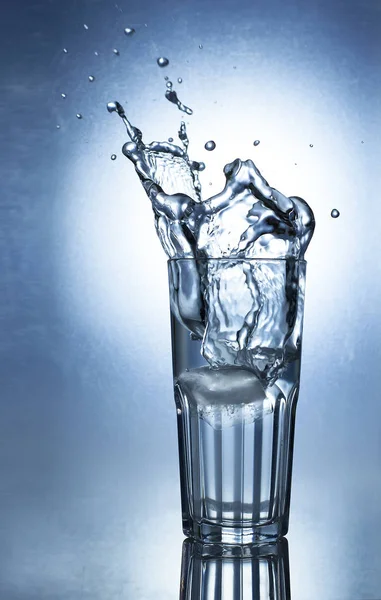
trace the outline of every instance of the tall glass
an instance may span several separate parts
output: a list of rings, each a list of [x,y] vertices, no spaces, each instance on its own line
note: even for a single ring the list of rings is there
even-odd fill
[[[174,387],[177,413],[183,529],[186,535],[204,542],[231,544],[243,544],[275,539],[286,534],[288,530],[294,434],[295,412],[298,397],[306,263],[292,259],[175,259],[168,262],[170,292]]]

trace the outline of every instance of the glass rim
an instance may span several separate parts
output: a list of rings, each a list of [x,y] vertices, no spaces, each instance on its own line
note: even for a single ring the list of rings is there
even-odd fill
[[[222,257],[218,258],[212,257],[196,257],[170,258],[166,261],[169,263],[174,262],[187,261],[191,261],[195,262],[199,261],[208,262],[218,261],[233,262],[239,262],[237,261],[246,262],[250,261],[275,263],[277,262],[281,263],[293,260],[295,263],[306,264],[308,262],[304,259],[295,258],[291,256],[288,257],[270,258],[261,257],[263,258],[259,258],[251,257],[253,258],[237,257]]]

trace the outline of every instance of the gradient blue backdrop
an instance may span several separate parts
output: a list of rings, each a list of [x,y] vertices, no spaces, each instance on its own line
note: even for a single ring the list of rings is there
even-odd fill
[[[380,182],[381,6],[379,0],[211,0],[139,2],[95,0],[9,0],[1,6],[1,129],[5,143],[1,155],[0,264],[0,600],[173,600],[178,597],[180,557],[182,540],[174,404],[172,399],[169,318],[165,256],[155,235],[150,205],[130,164],[120,154],[126,136],[119,120],[105,111],[106,101],[119,99],[147,140],[176,136],[181,113],[164,98],[164,75],[185,80],[177,88],[183,101],[195,110],[188,120],[192,156],[209,164],[201,179],[212,192],[221,189],[223,164],[237,157],[253,158],[271,184],[287,194],[305,197],[316,213],[317,229],[308,254],[308,276],[301,391],[298,411],[289,544],[293,600],[375,600],[381,598],[380,502],[381,490],[381,416],[379,386],[381,350]],[[164,72],[155,63],[158,56],[167,55],[171,63]],[[208,139],[215,139],[218,149],[208,155],[202,147]],[[127,25],[137,29],[131,39],[122,32]],[[341,210],[340,219],[329,218],[332,207]]]

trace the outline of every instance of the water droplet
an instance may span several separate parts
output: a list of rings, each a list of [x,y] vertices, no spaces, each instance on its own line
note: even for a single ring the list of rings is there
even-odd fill
[[[99,56],[99,53],[96,51],[93,53],[97,56]]]
[[[216,147],[215,141],[211,140],[207,142],[206,141],[204,148],[209,151],[213,151]]]
[[[295,166],[297,166],[297,163],[294,163]]]
[[[182,413],[181,409],[179,408],[177,408],[176,411],[178,415],[181,415]]]
[[[61,97],[65,99],[67,96],[65,93],[61,93]]]
[[[77,112],[76,116],[78,119],[82,119],[82,114],[78,113]]]
[[[88,30],[89,28],[87,24],[85,24],[83,25],[85,30]]]
[[[110,158],[111,158],[112,161],[116,160],[117,156],[116,154],[112,154]]]
[[[56,126],[57,129],[60,129],[61,126],[58,124]]]
[[[364,144],[364,141],[361,141],[361,144]]]
[[[168,78],[170,77],[166,76],[164,77],[165,81],[168,81],[170,79]]]
[[[253,144],[254,146],[258,146],[260,144],[260,140],[256,139],[258,140],[255,140]]]
[[[127,36],[131,36],[135,33],[135,29],[134,28],[126,27],[124,30],[125,35]]]
[[[331,217],[334,218],[338,218],[340,216],[340,212],[336,209],[333,209],[331,212]]]
[[[63,52],[65,53],[69,53],[68,52],[67,48],[63,48]]]
[[[309,147],[312,148],[313,148],[314,145],[313,144],[309,144]]]
[[[180,85],[183,81],[181,77],[180,76],[177,80]]]
[[[170,88],[167,82],[167,87],[169,87],[165,93],[165,98],[166,96],[167,100],[177,105],[178,109],[184,112],[189,115],[193,115],[193,110],[182,103],[179,99],[177,95],[176,91],[172,90],[172,83]]]
[[[237,67],[235,66],[233,66],[233,69],[237,69]]]
[[[168,142],[172,143],[174,141],[172,137],[169,137],[168,140]]]
[[[199,49],[203,49],[203,45],[201,44],[199,44]]]
[[[209,185],[212,186],[212,182],[209,182]]]
[[[199,165],[199,169],[197,170],[201,171],[204,171],[206,166],[204,162],[200,162]]]
[[[91,83],[92,82],[95,80],[95,77],[91,75],[88,77],[88,79]]]
[[[169,60],[165,57],[160,57],[157,59],[157,63],[159,67],[164,67],[168,66],[169,62]]]
[[[118,56],[119,56],[120,53],[118,49],[114,48],[113,51],[114,54]]]
[[[119,114],[120,114],[120,110],[122,112],[124,112],[122,107],[118,102],[114,101],[107,103],[107,109],[109,113],[116,112]]]
[[[168,89],[172,89],[172,85],[173,85],[171,81],[167,81],[166,86]]]

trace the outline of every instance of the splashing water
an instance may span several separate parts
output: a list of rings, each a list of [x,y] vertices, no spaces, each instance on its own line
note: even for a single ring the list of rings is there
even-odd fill
[[[200,352],[212,368],[247,367],[267,384],[272,384],[289,363],[299,356],[303,307],[304,278],[298,260],[303,258],[314,231],[314,215],[306,202],[298,196],[288,197],[269,185],[252,160],[236,159],[224,167],[226,181],[224,189],[209,198],[202,198],[202,190],[198,175],[205,167],[203,163],[190,160],[188,153],[189,142],[184,121],[178,133],[181,146],[167,141],[144,144],[141,131],[129,122],[121,105],[117,101],[107,104],[108,112],[115,112],[123,119],[130,141],[123,146],[123,153],[133,164],[152,205],[157,233],[167,256],[172,259],[185,259],[170,262],[170,289],[172,310],[179,322],[201,343]],[[248,259],[263,259],[254,264]]]

